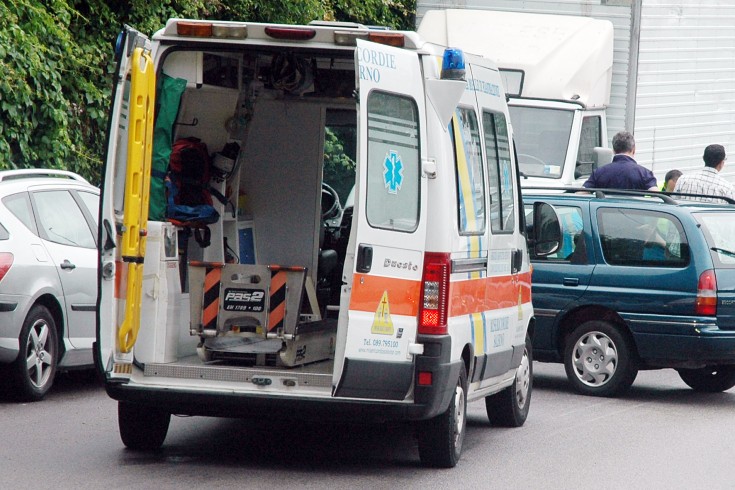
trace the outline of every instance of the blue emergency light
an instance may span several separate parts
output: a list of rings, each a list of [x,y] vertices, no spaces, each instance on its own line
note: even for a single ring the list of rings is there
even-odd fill
[[[463,51],[461,49],[453,48],[446,48],[444,51],[442,63],[441,79],[458,80],[465,80],[465,63]]]

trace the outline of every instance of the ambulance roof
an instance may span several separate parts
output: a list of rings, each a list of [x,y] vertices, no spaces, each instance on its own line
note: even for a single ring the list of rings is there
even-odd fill
[[[608,21],[585,17],[463,9],[427,10],[417,31],[423,39],[443,45],[457,47],[469,52],[479,54],[494,60],[500,69],[523,70],[524,76],[520,93],[522,97],[578,101],[589,107],[601,107],[609,104],[611,85],[613,54],[613,25]],[[507,93],[519,95],[512,87],[506,87]]]

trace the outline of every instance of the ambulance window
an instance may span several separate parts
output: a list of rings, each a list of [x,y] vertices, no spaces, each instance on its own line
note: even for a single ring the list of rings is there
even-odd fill
[[[513,232],[515,228],[515,190],[513,186],[514,180],[512,174],[509,138],[506,120],[504,115],[499,113],[493,113],[485,111],[483,115],[483,122],[487,160],[490,201],[490,214],[491,228],[493,232]]]
[[[368,124],[368,149],[366,211],[368,223],[373,227],[408,232],[414,231],[418,226],[419,204],[420,162],[418,124],[418,110],[412,98],[375,91],[368,96],[367,108]]]
[[[483,234],[485,230],[485,195],[481,146],[479,127],[476,113],[471,108],[460,108],[456,110],[451,127],[453,140],[455,144],[455,155],[458,201],[458,218],[460,234]]]

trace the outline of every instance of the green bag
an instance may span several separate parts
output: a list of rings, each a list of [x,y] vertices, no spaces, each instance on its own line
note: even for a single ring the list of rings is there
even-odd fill
[[[173,128],[179,109],[181,98],[187,83],[187,79],[175,78],[163,74],[157,93],[158,111],[155,122],[153,139],[151,179],[149,199],[150,206],[149,213],[149,220],[156,221],[165,221],[165,216],[167,203],[166,194],[165,179],[169,164],[173,140]]]

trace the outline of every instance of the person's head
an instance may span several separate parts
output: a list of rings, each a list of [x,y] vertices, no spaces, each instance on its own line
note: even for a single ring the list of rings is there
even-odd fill
[[[711,144],[706,147],[704,151],[703,158],[706,167],[716,168],[719,171],[726,158],[725,150],[723,146],[718,144]]]
[[[613,150],[615,154],[628,154],[633,155],[635,152],[635,140],[633,136],[630,132],[624,131],[620,131],[613,137],[612,142]]]
[[[669,192],[673,192],[675,186],[678,179],[682,174],[682,172],[678,170],[674,169],[669,171],[665,174],[664,181],[664,185],[663,190]]]

